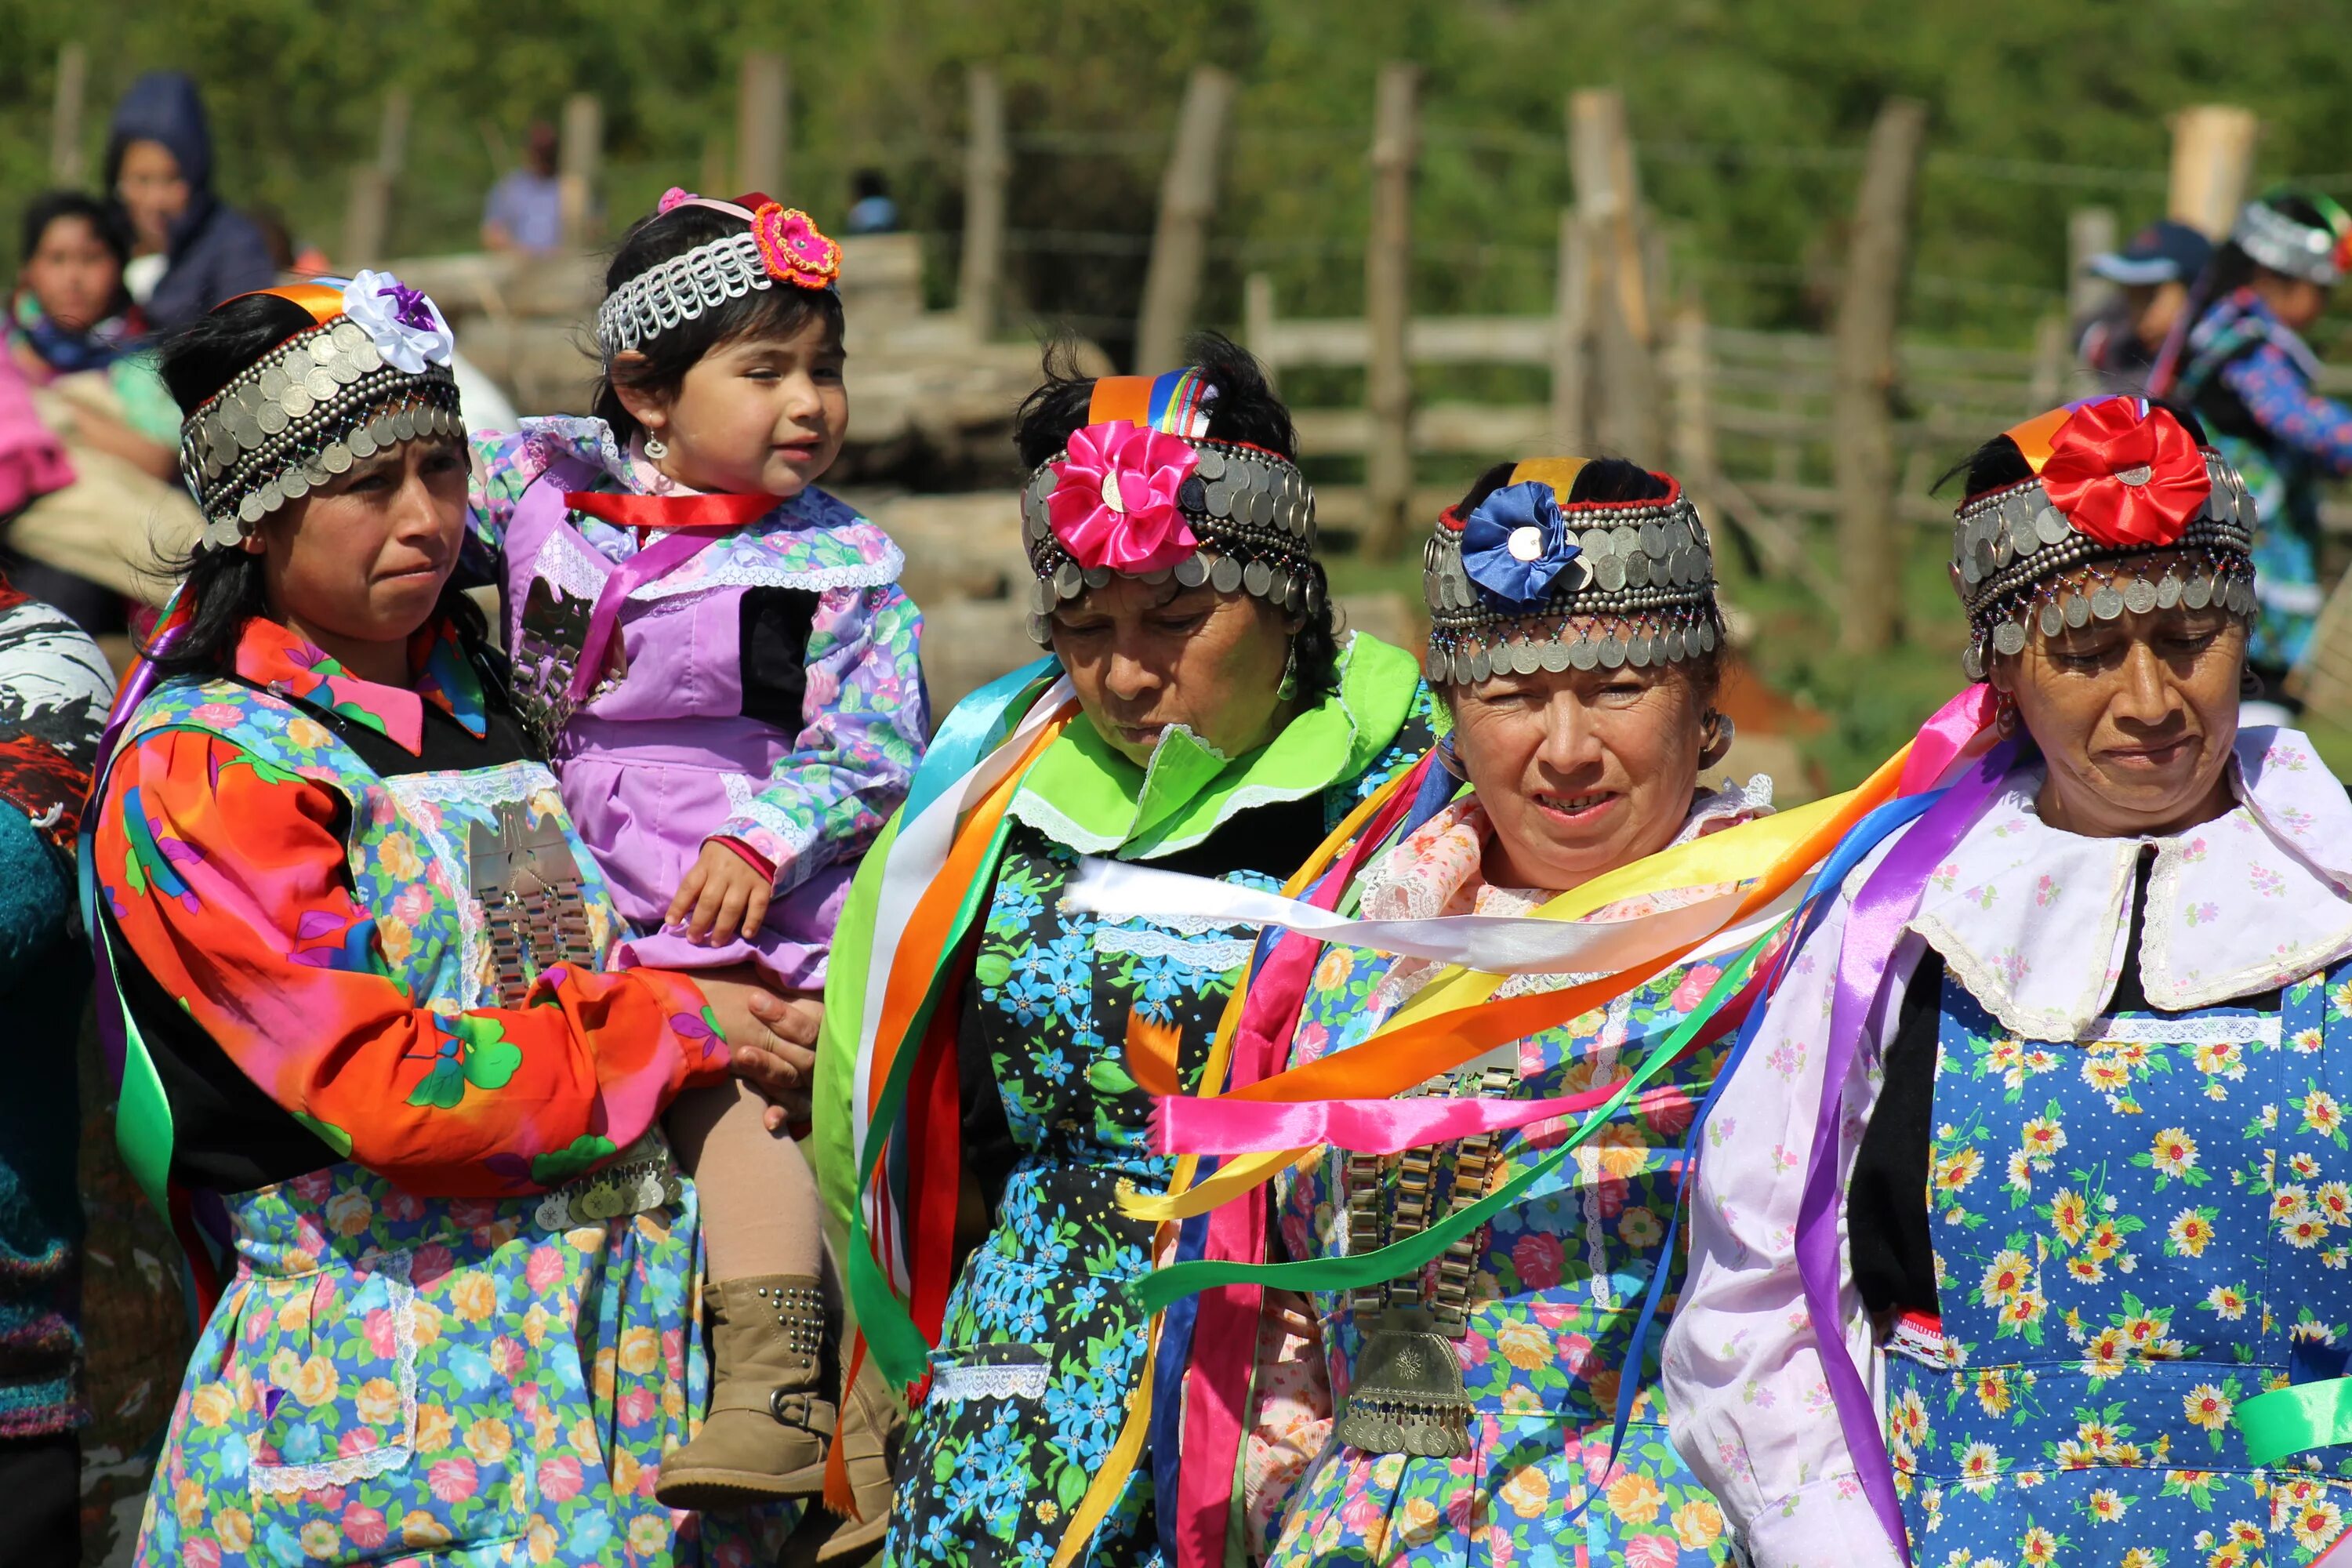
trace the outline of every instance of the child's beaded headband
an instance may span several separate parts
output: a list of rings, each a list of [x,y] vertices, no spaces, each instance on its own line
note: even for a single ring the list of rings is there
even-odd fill
[[[286,502],[299,499],[378,452],[416,437],[464,438],[458,395],[451,365],[454,338],[434,301],[386,273],[362,270],[347,283],[327,280],[256,291],[289,300],[310,313],[313,322],[264,354],[183,420],[179,470],[207,521],[200,542],[206,547],[234,546]]]
[[[2138,397],[2105,397],[2055,409],[2005,431],[2034,473],[2029,479],[1966,499],[1956,513],[1951,572],[1972,630],[1962,668],[1971,680],[1984,679],[1993,656],[2021,653],[2031,626],[2052,637],[2066,628],[2183,604],[2196,610],[2212,605],[2243,618],[2254,608],[2252,545],[2256,507],[2238,474],[2216,451],[2200,447],[2174,415]]]
[[[1223,592],[1244,591],[1288,613],[1315,613],[1326,591],[1312,561],[1316,531],[1312,490],[1296,466],[1276,453],[1245,443],[1210,440],[1206,434],[1216,389],[1197,367],[1156,376],[1102,377],[1093,385],[1087,424],[1072,434],[1064,451],[1034,469],[1023,494],[1024,545],[1036,579],[1027,629],[1041,646],[1048,641],[1048,619],[1058,605],[1123,574],[1157,584],[1171,576],[1188,589],[1208,582]]]
[[[1441,514],[1424,552],[1424,593],[1433,623],[1427,668],[1434,680],[1468,684],[1497,674],[1659,665],[1702,657],[1717,648],[1721,634],[1710,538],[1695,507],[1670,476],[1657,475],[1668,488],[1663,498],[1628,501],[1570,501],[1581,458],[1524,461],[1465,519],[1451,508]]]
[[[607,360],[723,304],[782,281],[806,289],[837,292],[841,249],[801,210],[785,208],[758,192],[730,202],[701,197],[673,187],[660,199],[656,217],[686,205],[700,206],[744,220],[748,230],[711,240],[661,262],[614,287],[598,311],[597,332],[602,352]]]
[[[2230,237],[2252,259],[2270,270],[2326,287],[2334,285],[2352,265],[2352,215],[2323,194],[2282,188],[2245,205]],[[2274,204],[2297,195],[2326,219],[2323,226],[2312,226],[2289,216]]]

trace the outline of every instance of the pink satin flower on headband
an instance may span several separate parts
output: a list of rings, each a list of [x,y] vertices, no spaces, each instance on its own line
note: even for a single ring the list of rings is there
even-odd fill
[[[665,191],[656,205],[656,216],[666,215],[678,206],[697,199],[694,194],[678,187],[673,186]]]
[[[1138,574],[1169,569],[1198,549],[1200,542],[1176,502],[1179,489],[1198,465],[1197,451],[1182,438],[1122,420],[1084,427],[1070,436],[1066,459],[1052,465],[1058,483],[1046,498],[1052,531],[1082,568]]]
[[[819,289],[833,285],[839,275],[839,246],[821,233],[804,212],[771,202],[760,207],[753,216],[751,229],[762,261],[771,277],[805,289]]]

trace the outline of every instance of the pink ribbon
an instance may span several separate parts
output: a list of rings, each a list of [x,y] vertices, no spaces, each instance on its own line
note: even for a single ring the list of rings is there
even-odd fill
[[[1897,784],[1896,795],[1916,795],[1935,787],[1954,763],[1980,740],[1989,744],[2000,700],[1988,683],[1978,682],[1964,689],[1927,721],[1916,737]]]
[[[1889,963],[1929,877],[1995,795],[2021,750],[2012,739],[1982,754],[1900,838],[1856,894],[1843,935],[1823,1066],[1822,1084],[1797,1222],[1794,1252],[1822,1368],[1858,1479],[1889,1540],[1906,1563],[1911,1558],[1890,1462],[1871,1397],[1846,1348],[1841,1286],[1839,1133],[1844,1114],[1846,1080],[1867,1022],[1891,1003],[1886,994]],[[1930,720],[1931,729],[1952,718],[1935,738],[1939,749],[1958,735],[1956,713],[1976,687]],[[1907,794],[1913,776],[1907,765],[1902,785]]]
[[[1173,1530],[1181,1568],[1202,1568],[1223,1562],[1263,1306],[1263,1288],[1255,1284],[1212,1288],[1199,1297],[1182,1403],[1182,1455]],[[1244,1088],[1267,1076],[1296,1029],[1312,969],[1324,943],[1315,938],[1286,930],[1250,984],[1227,1076],[1231,1089]],[[1425,755],[1386,808],[1361,831],[1306,900],[1324,910],[1334,910],[1363,861],[1410,809],[1432,762]],[[1202,1254],[1204,1259],[1259,1262],[1265,1255],[1267,1197],[1254,1191],[1212,1212]]]

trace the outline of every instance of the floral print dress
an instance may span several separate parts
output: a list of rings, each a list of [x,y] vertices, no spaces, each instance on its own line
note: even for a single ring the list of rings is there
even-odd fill
[[[205,1320],[163,1442],[134,1560],[143,1568],[398,1562],[663,1568],[771,1562],[794,1509],[708,1520],[663,1508],[652,1494],[661,1455],[690,1438],[709,1394],[697,1304],[701,1267],[696,1196],[651,1125],[671,1094],[723,1072],[725,1054],[693,984],[657,971],[601,972],[621,926],[541,763],[495,755],[520,734],[494,706],[446,626],[419,634],[414,689],[361,681],[283,626],[249,622],[224,679],[164,680],[132,713],[97,806],[96,892],[145,1045],[131,1058],[171,1086],[174,1184],[218,1168],[268,1168],[220,1198],[234,1272]],[[577,888],[546,928],[509,940],[534,915],[529,876],[502,880],[523,902],[502,906],[483,875],[508,858]],[[478,746],[489,765],[446,769],[434,760]],[[208,1052],[227,1068],[200,1095]]]
[[[997,1102],[1012,1156],[991,1231],[965,1264],[948,1303],[929,1391],[908,1430],[885,1559],[894,1564],[1046,1564],[1122,1428],[1145,1357],[1149,1319],[1124,1289],[1151,1268],[1154,1226],[1119,1213],[1118,1187],[1164,1192],[1174,1163],[1150,1149],[1150,1100],[1127,1068],[1131,1044],[1169,1045],[1186,1091],[1196,1091],[1222,1007],[1256,936],[1253,928],[1104,917],[1066,907],[1062,897],[1084,850],[1120,852],[1121,834],[1164,805],[1138,770],[1109,765],[1083,718],[1030,776],[999,866],[963,1005],[967,1121],[984,1121]],[[1189,845],[1143,841],[1194,872],[1223,858],[1224,879],[1270,889],[1363,797],[1415,760],[1430,742],[1429,700],[1409,655],[1358,637],[1337,695],[1297,720],[1255,764],[1220,782],[1226,797],[1276,788],[1265,804],[1192,809]],[[1079,1562],[1120,1564],[1160,1562],[1149,1464],[1138,1468]],[[1117,777],[1126,794],[1112,823],[1085,806],[1079,765],[1095,783]],[[1181,773],[1168,757],[1154,780]]]
[[[1348,1294],[1317,1297],[1329,1395],[1293,1375],[1253,1443],[1264,1520],[1279,1531],[1269,1561],[1285,1565],[1580,1563],[1661,1568],[1721,1562],[1726,1542],[1722,1513],[1669,1445],[1656,1385],[1657,1330],[1649,1337],[1630,1426],[1611,1464],[1614,1409],[1643,1297],[1655,1269],[1677,1268],[1663,1248],[1678,1195],[1684,1137],[1725,1047],[1698,1048],[1627,1105],[1560,1175],[1496,1218],[1477,1238],[1469,1322],[1456,1347],[1471,1413],[1468,1453],[1454,1459],[1364,1452],[1339,1441],[1313,1411],[1332,1395],[1343,1402],[1366,1336]],[[1473,1095],[1496,1066],[1512,1098],[1555,1099],[1618,1081],[1696,1005],[1720,973],[1719,959],[1676,967],[1607,1006],[1523,1040],[1455,1074],[1441,1092]],[[1362,905],[1368,918],[1528,913],[1549,896],[1487,885],[1478,868],[1492,829],[1474,798],[1435,816],[1368,874]],[[1318,963],[1294,1045],[1294,1063],[1359,1045],[1436,972],[1436,964],[1336,948]],[[1351,1184],[1363,1165],[1328,1149],[1283,1192],[1281,1234],[1292,1256],[1343,1255],[1353,1242],[1348,1220]],[[1684,836],[1730,825],[1769,806],[1769,779],[1700,797]],[[1544,1157],[1566,1131],[1556,1120],[1501,1138],[1486,1191]],[[1440,1156],[1433,1212],[1453,1206],[1454,1156]],[[1519,976],[1497,995],[1558,987],[1570,976]],[[1398,1162],[1382,1162],[1382,1208],[1394,1207]],[[1599,914],[1627,919],[1663,904],[1628,901]],[[1285,1385],[1278,1366],[1262,1369],[1261,1395]]]

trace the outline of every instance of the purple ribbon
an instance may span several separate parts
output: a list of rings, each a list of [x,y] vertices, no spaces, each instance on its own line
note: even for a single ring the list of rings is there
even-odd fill
[[[1892,1468],[1868,1391],[1846,1349],[1840,1287],[1838,1133],[1845,1107],[1845,1083],[1866,1021],[1884,998],[1890,960],[1930,876],[1997,793],[2022,749],[2017,740],[2001,742],[1976,762],[1895,846],[1856,894],[1842,945],[1817,1116],[1797,1221],[1794,1251],[1820,1357],[1857,1478],[1895,1550],[1906,1563],[1911,1561]]]
[[[712,531],[677,531],[645,548],[610,573],[598,595],[568,695],[575,702],[584,702],[603,672],[605,652],[614,637],[622,604],[636,587],[664,576],[717,542],[722,535]]]

